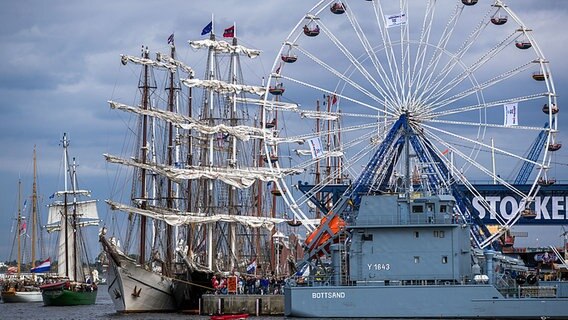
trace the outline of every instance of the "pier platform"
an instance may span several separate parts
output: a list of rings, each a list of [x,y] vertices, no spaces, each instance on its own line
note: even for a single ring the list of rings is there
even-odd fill
[[[205,294],[202,297],[200,314],[204,315],[221,314],[233,314],[246,313],[257,316],[280,316],[284,315],[284,295],[279,294],[271,295],[245,294],[221,294],[217,295],[213,294]]]

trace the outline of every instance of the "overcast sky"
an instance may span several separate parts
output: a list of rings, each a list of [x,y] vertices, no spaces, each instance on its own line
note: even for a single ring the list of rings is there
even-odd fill
[[[13,235],[10,231],[18,206],[18,178],[22,180],[22,199],[31,194],[33,147],[37,147],[39,190],[43,205],[47,204],[49,195],[62,187],[60,141],[64,132],[68,133],[71,144],[71,154],[78,158],[80,187],[92,190],[94,198],[101,199],[99,210],[102,218],[107,219],[107,207],[101,200],[108,199],[115,168],[106,164],[102,155],[110,150],[119,150],[125,129],[116,111],[110,111],[106,100],[115,98],[122,66],[119,59],[121,53],[137,55],[142,44],[147,45],[154,51],[167,51],[166,39],[174,32],[181,59],[188,50],[186,40],[204,38],[199,34],[214,14],[216,32],[236,23],[240,42],[263,51],[257,72],[259,76],[268,74],[283,39],[315,2],[302,0],[276,1],[267,0],[129,1],[39,1],[28,0],[12,1],[2,0],[0,4],[0,147],[0,201],[0,261],[9,258]],[[546,57],[550,60],[561,111],[565,103],[564,92],[568,82],[568,65],[566,61],[568,18],[568,0],[515,0],[510,2],[513,9],[534,31],[535,36]],[[560,227],[551,227],[541,234],[531,231],[532,244],[548,245],[547,240],[559,244]],[[566,148],[559,151],[556,161],[567,164]],[[567,141],[565,132],[560,132],[560,140]],[[556,178],[568,182],[568,174]]]

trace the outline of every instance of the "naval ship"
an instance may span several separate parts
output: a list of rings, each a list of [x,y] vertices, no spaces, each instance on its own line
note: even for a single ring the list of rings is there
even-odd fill
[[[568,319],[568,281],[543,281],[536,270],[529,269],[522,260],[503,254],[497,239],[486,246],[476,245],[475,236],[486,231],[483,224],[475,224],[476,218],[466,214],[472,205],[460,191],[459,183],[444,184],[444,180],[426,181],[429,187],[423,188],[411,182],[410,159],[424,157],[431,161],[424,161],[426,170],[442,172],[441,177],[452,177],[451,181],[458,181],[442,160],[429,140],[423,139],[423,144],[417,143],[422,133],[413,131],[409,114],[402,114],[361,174],[346,190],[339,201],[322,219],[318,228],[305,239],[305,258],[297,264],[296,276],[289,278],[284,290],[285,300],[285,316],[293,317],[366,318],[429,318]],[[395,189],[375,180],[386,172],[391,178],[398,162],[405,172]],[[389,153],[390,141],[399,141],[400,149],[393,158]],[[415,149],[411,154],[410,144]]]
[[[554,281],[539,281],[536,274],[530,273],[520,260],[513,259],[493,250],[473,250],[470,241],[470,224],[452,213],[457,200],[451,195],[433,195],[408,199],[404,194],[363,195],[355,223],[344,227],[352,234],[350,239],[330,245],[331,261],[325,271],[319,270],[308,276],[291,280],[284,290],[285,298],[285,315],[293,317],[329,317],[430,318],[527,318],[566,319],[568,315],[568,282]]]

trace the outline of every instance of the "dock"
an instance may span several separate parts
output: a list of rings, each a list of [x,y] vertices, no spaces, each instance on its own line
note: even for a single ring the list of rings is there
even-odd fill
[[[204,294],[201,299],[201,305],[200,314],[204,315],[221,314],[234,314],[245,313],[257,316],[284,316],[284,295],[280,294],[271,294],[267,295],[253,294]]]

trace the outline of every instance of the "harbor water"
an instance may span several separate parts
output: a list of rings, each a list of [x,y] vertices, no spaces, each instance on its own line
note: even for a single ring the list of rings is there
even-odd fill
[[[29,320],[42,319],[67,319],[71,320],[80,319],[117,319],[115,320],[139,319],[209,319],[209,316],[204,316],[190,315],[182,313],[152,313],[130,314],[120,314],[116,313],[114,306],[108,294],[106,286],[99,286],[99,291],[97,297],[96,304],[92,305],[63,307],[57,307],[53,306],[47,307],[40,303],[0,303],[0,319],[25,319]]]
[[[95,305],[63,307],[57,307],[53,306],[47,307],[40,303],[0,303],[0,319],[24,319],[28,320],[55,319],[67,320],[86,319],[111,319],[116,320],[147,319],[157,320],[164,319],[180,319],[203,320],[210,319],[209,315],[194,315],[183,313],[148,313],[118,314],[115,310],[109,295],[108,295],[106,286],[100,286]],[[284,317],[269,317],[267,316],[257,317],[252,316],[248,319],[261,320],[271,320],[284,319]],[[328,318],[325,320],[332,320]]]

